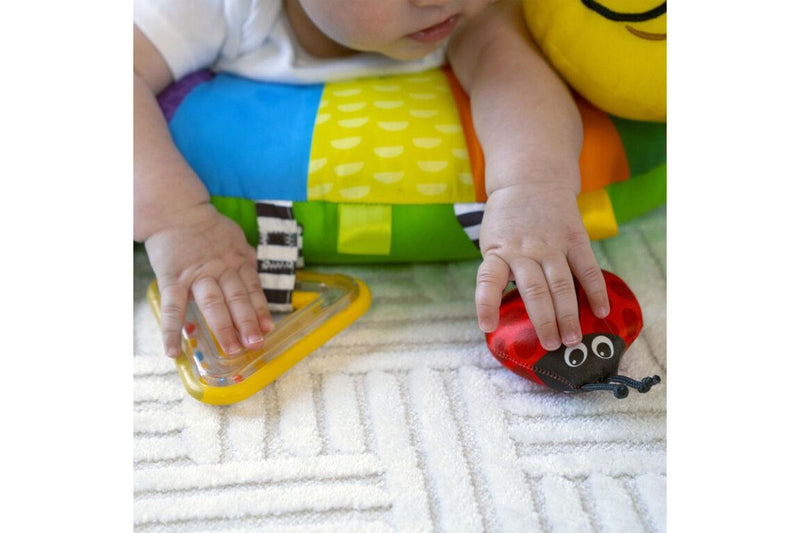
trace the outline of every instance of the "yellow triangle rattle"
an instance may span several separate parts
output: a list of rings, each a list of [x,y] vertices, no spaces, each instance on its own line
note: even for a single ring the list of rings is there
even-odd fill
[[[193,301],[189,301],[182,336],[182,353],[175,360],[179,375],[187,392],[201,402],[217,405],[228,405],[244,400],[267,386],[305,357],[355,321],[367,311],[371,302],[370,291],[361,280],[341,274],[324,274],[298,269],[291,297],[291,312],[281,314],[273,313],[276,326],[265,338],[264,347],[234,356],[225,355]],[[147,299],[160,324],[160,297],[156,281],[152,281],[147,292]]]

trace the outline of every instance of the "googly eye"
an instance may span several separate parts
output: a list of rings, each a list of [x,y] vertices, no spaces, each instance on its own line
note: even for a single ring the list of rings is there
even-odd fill
[[[599,335],[592,340],[591,347],[593,353],[603,359],[611,359],[614,355],[614,346],[612,342],[607,336]]]
[[[588,354],[588,350],[585,344],[581,343],[582,344],[567,348],[564,353],[564,362],[570,367],[578,367],[586,361]]]

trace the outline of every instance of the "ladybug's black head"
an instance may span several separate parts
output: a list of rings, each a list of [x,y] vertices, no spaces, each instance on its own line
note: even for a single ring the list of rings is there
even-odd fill
[[[566,392],[572,392],[594,390],[611,390],[617,398],[625,398],[628,393],[628,386],[632,386],[640,392],[647,392],[653,384],[660,382],[660,378],[656,376],[645,378],[640,382],[624,376],[616,375],[621,357],[627,347],[620,337],[607,333],[585,335],[580,344],[570,347],[563,346],[541,357],[533,366],[534,373],[548,386],[554,389]]]

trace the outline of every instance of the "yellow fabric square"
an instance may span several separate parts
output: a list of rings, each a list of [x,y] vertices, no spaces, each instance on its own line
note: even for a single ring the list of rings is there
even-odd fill
[[[445,74],[439,69],[416,74],[375,77],[326,84],[322,93],[312,139],[308,181],[308,200],[338,203],[416,204],[474,202],[475,195],[469,156],[458,110]]]
[[[583,220],[585,226],[591,240],[599,240],[617,235],[618,231],[618,226],[610,199],[605,189],[598,189],[591,191],[587,191],[578,195],[577,201]]]
[[[391,252],[392,219],[392,208],[388,205],[366,204],[338,204],[338,211],[339,226],[338,230],[337,251],[343,254],[387,255]]]

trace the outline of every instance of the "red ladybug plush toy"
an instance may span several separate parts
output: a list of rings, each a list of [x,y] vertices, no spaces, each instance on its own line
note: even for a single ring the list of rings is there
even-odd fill
[[[642,328],[642,314],[639,304],[629,287],[617,276],[603,270],[612,311],[603,319],[596,318],[591,311],[587,296],[576,282],[581,327],[583,332],[582,343],[572,347],[562,346],[551,353],[542,347],[517,289],[513,289],[504,296],[500,308],[500,319],[498,328],[487,335],[487,344],[492,354],[506,367],[525,378],[559,391],[570,392],[601,390],[611,390],[618,399],[628,396],[628,387],[632,387],[641,393],[648,392],[653,384],[660,383],[660,376],[646,377],[640,381],[616,374],[622,355],[637,337]]]

